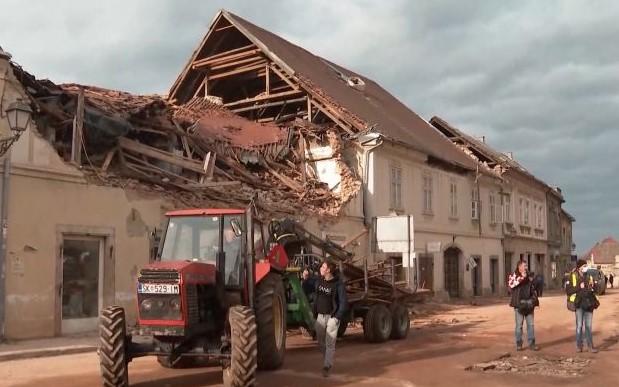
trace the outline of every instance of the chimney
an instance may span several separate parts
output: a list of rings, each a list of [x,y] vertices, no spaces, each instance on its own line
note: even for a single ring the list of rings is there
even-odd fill
[[[0,59],[4,60],[8,60],[7,61],[11,59],[11,55],[7,52],[3,50],[1,46],[0,47]]]
[[[477,138],[483,143],[485,143],[485,136],[482,136]]]
[[[506,156],[510,159],[512,160],[514,159],[513,152],[506,152]]]

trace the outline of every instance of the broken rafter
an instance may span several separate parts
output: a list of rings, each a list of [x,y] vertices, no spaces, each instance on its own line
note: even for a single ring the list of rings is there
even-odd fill
[[[281,98],[279,97],[293,96],[302,93],[302,91],[294,90],[292,91],[288,91],[274,94],[266,95],[262,95],[250,98],[245,99],[224,104],[224,107],[229,108],[241,105],[267,100]]]
[[[291,87],[296,90],[300,89],[299,88],[299,85],[292,82],[285,73],[284,73],[273,64],[271,64],[271,70],[275,73],[285,82]]]
[[[194,63],[194,64],[199,62],[211,60],[228,56],[243,51],[249,50],[256,47],[255,45],[251,44],[246,46],[245,46],[215,54],[209,56],[201,59],[197,59]]]
[[[260,53],[260,50],[254,49],[255,50],[250,50],[227,56],[225,56],[213,59],[211,58],[206,58],[195,62],[192,66],[195,69],[199,69],[208,68],[214,65],[220,65],[227,62],[232,62],[249,56],[253,56]]]
[[[213,80],[226,77],[232,75],[241,74],[239,73],[249,72],[263,68],[265,61],[260,61],[263,63],[258,63],[254,65],[250,66],[243,67],[235,70],[218,74],[210,75],[208,79]]]
[[[324,114],[332,120],[349,134],[354,134],[350,127],[341,120],[334,115],[326,106],[322,106],[314,100],[313,101],[312,99],[311,104],[315,106]]]
[[[139,154],[166,162],[200,174],[204,174],[203,164],[194,160],[172,154],[150,146],[125,138],[119,138],[119,144],[122,149],[134,152]]]
[[[245,64],[264,60],[265,59],[259,56],[254,56],[249,58],[248,58],[226,63],[216,65],[209,68],[210,71],[219,70],[225,68],[237,66],[243,64]]]
[[[83,133],[84,111],[84,90],[80,89],[77,97],[77,101],[76,114],[73,121],[73,137],[71,153],[71,161],[78,165],[81,165],[82,146],[83,140]]]
[[[287,104],[301,102],[305,101],[306,97],[302,97],[296,99],[279,101],[267,103],[251,106],[243,108],[231,109],[232,112],[237,113],[259,109]]]

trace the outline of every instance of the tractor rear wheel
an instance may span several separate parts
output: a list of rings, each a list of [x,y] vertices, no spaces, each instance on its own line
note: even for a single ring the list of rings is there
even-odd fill
[[[286,341],[286,300],[284,286],[282,276],[275,273],[270,273],[257,285],[256,292],[256,301],[255,305],[257,326],[258,330],[258,367],[262,370],[271,370],[279,368],[282,364],[284,360]]]
[[[128,363],[126,325],[124,309],[118,306],[111,306],[106,308],[101,312],[100,321],[100,341],[99,350],[100,366],[104,387],[126,387],[129,385],[128,380]]]
[[[398,340],[406,338],[408,334],[410,327],[410,321],[408,309],[404,306],[400,304],[392,304],[391,308],[392,322],[392,328],[390,338]]]
[[[254,313],[250,308],[242,306],[234,306],[229,309],[228,321],[230,326],[231,344],[231,353],[230,362],[223,368],[223,381],[225,387],[246,387],[254,385],[255,381],[257,366],[257,328]]]
[[[363,327],[364,331],[364,336],[367,341],[373,343],[381,343],[387,341],[391,335],[392,327],[392,317],[388,308],[381,304],[375,304],[370,307],[364,319],[364,323]]]

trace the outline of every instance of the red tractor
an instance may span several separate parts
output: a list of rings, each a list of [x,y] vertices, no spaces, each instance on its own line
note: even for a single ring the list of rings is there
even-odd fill
[[[257,369],[276,369],[283,363],[286,343],[286,301],[284,273],[289,261],[284,248],[278,243],[269,243],[270,233],[259,221],[254,220],[252,212],[241,209],[193,209],[174,211],[167,214],[168,222],[159,247],[157,260],[140,271],[137,283],[138,326],[133,333],[141,340],[127,333],[124,308],[112,306],[103,310],[100,319],[100,366],[104,386],[128,386],[128,364],[135,357],[156,356],[163,367],[179,367],[198,359],[220,364],[223,370],[224,385],[238,387],[254,384]]]

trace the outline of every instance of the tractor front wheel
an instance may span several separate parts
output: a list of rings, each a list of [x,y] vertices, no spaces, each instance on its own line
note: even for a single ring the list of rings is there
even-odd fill
[[[257,330],[255,318],[253,311],[249,308],[242,306],[234,306],[229,309],[228,321],[230,326],[231,346],[231,353],[230,362],[223,368],[223,381],[225,387],[248,387],[254,385],[257,367]]]
[[[282,276],[274,273],[270,273],[257,285],[256,292],[256,304],[255,304],[258,333],[258,367],[262,370],[271,370],[279,368],[284,360],[286,341],[286,329],[287,325],[286,318],[286,300],[284,286]]]
[[[128,380],[128,358],[127,349],[128,339],[126,333],[126,327],[125,314],[123,308],[118,306],[106,307],[101,313],[100,320],[100,339],[99,350],[100,366],[104,387],[126,387],[129,385]]]

